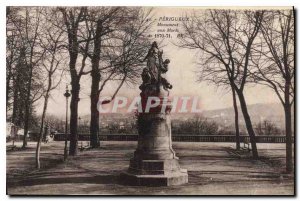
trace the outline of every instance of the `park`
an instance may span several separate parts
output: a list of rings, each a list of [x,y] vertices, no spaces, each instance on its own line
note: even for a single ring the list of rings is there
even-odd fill
[[[7,80],[6,109],[7,114],[6,153],[6,182],[8,195],[290,195],[295,195],[294,122],[295,81],[294,56],[294,8],[262,9],[205,9],[116,7],[7,7]],[[157,33],[179,18],[177,33],[166,32],[167,38],[157,38]],[[170,12],[176,16],[166,17],[166,25],[156,26],[156,21]],[[188,16],[183,19],[183,12]]]

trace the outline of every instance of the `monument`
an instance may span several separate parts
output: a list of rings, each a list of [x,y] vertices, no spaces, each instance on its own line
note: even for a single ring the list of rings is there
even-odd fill
[[[121,174],[122,180],[128,184],[144,186],[166,186],[183,184],[188,182],[188,177],[187,170],[180,168],[179,159],[176,155],[172,147],[171,130],[171,125],[170,112],[172,108],[169,99],[169,89],[172,89],[172,86],[163,75],[168,71],[169,59],[163,60],[163,51],[160,51],[156,42],[153,42],[144,61],[147,61],[147,66],[143,69],[142,76],[143,83],[140,87],[141,104],[142,112],[138,112],[138,133],[139,133],[137,150],[136,148],[133,158],[131,158],[129,167],[127,172]],[[155,100],[159,100],[155,107],[147,107],[148,103]]]

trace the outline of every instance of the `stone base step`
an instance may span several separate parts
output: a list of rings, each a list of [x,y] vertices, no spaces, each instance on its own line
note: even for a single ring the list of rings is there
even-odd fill
[[[187,170],[183,169],[180,171],[169,174],[151,175],[138,175],[132,174],[127,172],[121,173],[120,177],[122,182],[127,185],[140,186],[164,186],[181,185],[187,183],[188,183],[188,177]]]

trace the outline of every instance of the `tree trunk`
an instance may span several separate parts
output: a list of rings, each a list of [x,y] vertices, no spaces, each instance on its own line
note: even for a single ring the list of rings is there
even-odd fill
[[[24,127],[24,131],[23,146],[21,147],[25,148],[27,145],[27,138],[29,126],[30,110],[30,102],[31,90],[32,74],[33,68],[31,64],[30,66],[30,70],[28,80],[27,90],[25,106],[25,110]]]
[[[99,135],[99,112],[97,106],[99,99],[99,86],[101,75],[100,77],[99,66],[100,61],[101,45],[101,44],[102,22],[103,21],[99,20],[97,22],[96,32],[95,35],[93,55],[91,61],[92,65],[91,78],[92,76],[91,97],[91,111],[90,132],[90,145],[92,148],[96,148],[100,146]]]
[[[76,68],[76,63],[78,54],[77,49],[78,51],[78,45],[76,35],[72,35],[68,37],[74,37],[71,41],[75,41],[71,47],[70,54],[70,61],[69,65],[71,77],[71,85],[72,87],[71,92],[70,113],[70,139],[69,156],[73,156],[77,155],[78,143],[78,104],[79,100],[80,82],[80,76],[77,75]]]
[[[37,144],[36,153],[36,168],[39,169],[40,169],[40,152],[42,140],[44,135],[43,136],[44,126],[44,120],[46,115],[48,100],[48,96],[50,95],[46,94],[44,102],[43,112],[42,115],[40,131],[38,140]],[[47,93],[49,93],[48,91]]]
[[[48,76],[48,83],[47,90],[45,96],[43,109],[41,121],[41,124],[39,136],[37,144],[36,153],[36,168],[39,169],[40,169],[40,153],[41,145],[43,137],[44,122],[46,115],[48,103],[49,95],[52,86],[52,82],[51,73],[49,73]]]
[[[64,153],[64,160],[65,162],[68,156],[68,97],[66,97],[66,114],[65,119],[66,117],[65,122],[65,138]]]
[[[40,129],[40,131],[39,136],[37,144],[36,153],[36,168],[39,169],[40,169],[40,150],[42,141],[44,134],[46,131],[46,126],[44,129],[44,123],[43,121]]]
[[[78,143],[78,104],[79,100],[80,82],[80,76],[82,75],[77,74],[76,68],[76,64],[78,55],[79,47],[77,31],[78,33],[78,26],[82,18],[83,11],[85,8],[81,6],[77,19],[72,11],[67,11],[66,8],[59,8],[64,17],[64,22],[66,26],[68,35],[68,50],[70,58],[69,63],[69,67],[71,78],[71,84],[72,88],[71,91],[70,114],[70,139],[69,156],[73,156],[77,155]]]
[[[90,129],[90,145],[92,148],[96,148],[100,146],[99,135],[99,112],[97,107],[99,96],[98,90],[99,88],[99,84],[100,78],[98,79],[94,78],[92,78],[91,95],[91,109],[90,107],[91,112]]]
[[[294,168],[293,167],[293,158],[292,154],[293,150],[292,135],[292,117],[291,113],[290,94],[290,85],[288,81],[286,81],[285,88],[285,102],[284,106],[285,114],[286,140],[286,172],[288,173],[292,173]]]
[[[78,143],[78,111],[79,93],[80,87],[79,83],[72,80],[72,88],[71,92],[72,96],[71,95],[70,112],[70,145],[69,154],[70,156],[74,156],[77,155]]]
[[[18,104],[19,99],[18,101],[18,87],[16,83],[16,81],[14,81],[15,85],[14,83],[14,90],[13,94],[14,92],[13,102],[13,106],[12,119],[12,123],[15,125],[19,126],[21,125],[17,125],[17,121],[16,121],[18,109],[19,105]]]
[[[10,107],[9,106],[9,98],[10,100],[9,95],[11,90],[11,86],[10,84],[12,75],[11,68],[11,67],[7,69],[8,71],[6,79],[6,114],[7,112],[8,111]]]
[[[292,152],[293,148],[292,137],[292,129],[291,112],[291,108],[290,106],[286,106],[285,109],[285,116],[286,134],[286,169],[287,173],[292,173],[293,169],[293,159]]]
[[[248,112],[247,106],[243,92],[239,91],[236,91],[238,95],[240,102],[241,109],[243,114],[247,130],[248,134],[249,134],[252,150],[252,154],[254,159],[258,159],[258,153],[256,144],[255,133],[252,124],[250,116]]]
[[[28,107],[26,103],[25,109],[25,113],[24,124],[24,130],[23,143],[22,148],[25,148],[27,145],[27,135],[29,128],[29,116],[30,118],[29,109],[29,105]]]
[[[235,126],[236,142],[236,150],[240,150],[240,143],[239,128],[239,124],[238,109],[237,104],[235,91],[233,87],[231,85],[233,100],[233,104],[235,116]]]

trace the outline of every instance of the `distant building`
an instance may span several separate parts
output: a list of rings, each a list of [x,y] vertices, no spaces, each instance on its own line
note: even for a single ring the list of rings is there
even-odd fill
[[[14,125],[14,124],[10,122],[6,122],[6,137],[12,137],[18,135],[18,127]]]

